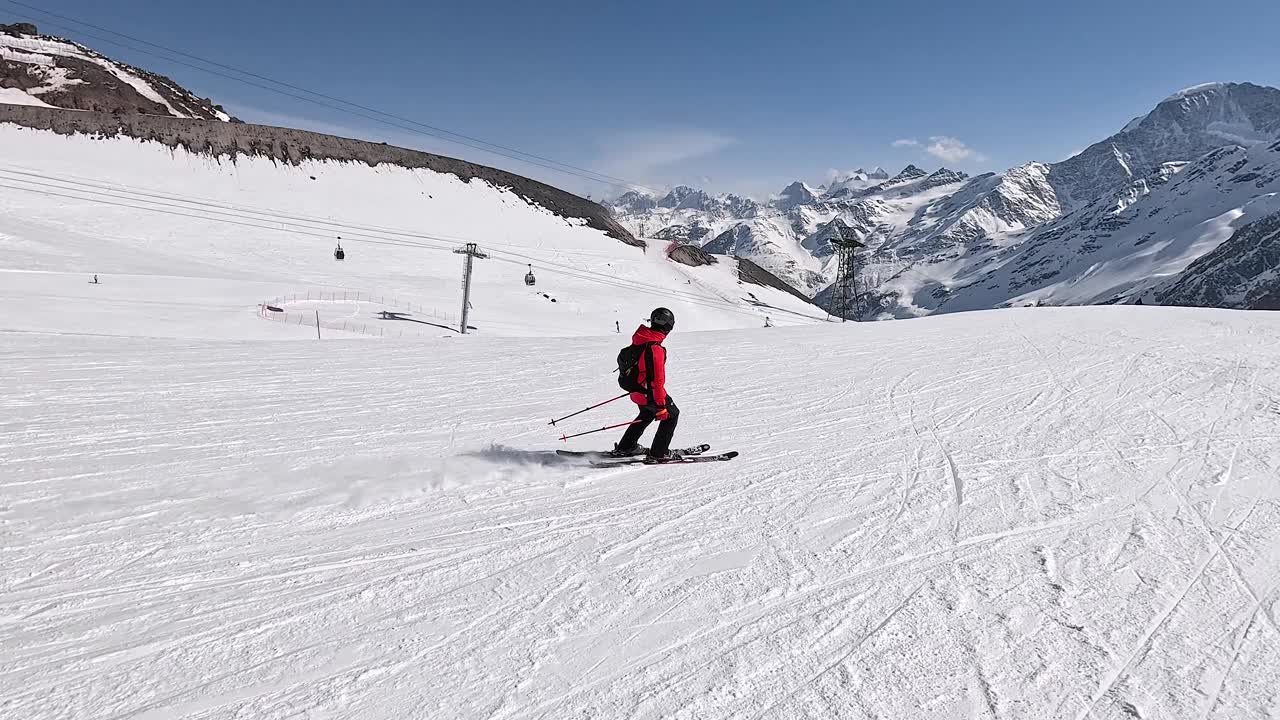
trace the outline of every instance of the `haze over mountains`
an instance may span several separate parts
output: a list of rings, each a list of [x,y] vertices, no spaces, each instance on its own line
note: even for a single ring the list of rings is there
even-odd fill
[[[1246,83],[1211,83],[1180,90],[1115,133],[1060,163],[1033,162],[1001,172],[971,177],[944,167],[930,173],[911,164],[890,178],[879,172],[859,172],[821,188],[794,181],[766,203],[679,186],[661,198],[632,190],[610,204],[619,221],[641,236],[701,245],[707,250],[749,257],[824,303],[836,272],[828,241],[837,220],[867,245],[859,280],[867,296],[860,315],[869,318],[908,317],[934,313],[1030,304],[1083,304],[1125,302],[1193,302],[1238,307],[1265,307],[1276,290],[1273,278],[1231,252],[1217,260],[1211,291],[1192,296],[1155,289],[1172,287],[1192,263],[1235,235],[1256,236],[1245,227],[1276,212],[1276,144],[1280,139],[1280,90]]]

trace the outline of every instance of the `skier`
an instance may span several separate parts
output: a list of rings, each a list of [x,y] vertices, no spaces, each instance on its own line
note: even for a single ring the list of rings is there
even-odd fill
[[[653,310],[648,320],[649,326],[640,325],[633,335],[631,347],[640,349],[633,386],[624,385],[624,389],[632,390],[629,398],[640,407],[635,424],[629,426],[613,451],[615,456],[645,455],[646,450],[637,443],[653,420],[659,421],[659,427],[654,437],[653,444],[647,452],[649,459],[658,462],[678,460],[679,454],[671,450],[670,445],[679,419],[679,409],[666,391],[666,350],[662,343],[673,329],[675,321],[674,314],[667,308],[660,307]]]

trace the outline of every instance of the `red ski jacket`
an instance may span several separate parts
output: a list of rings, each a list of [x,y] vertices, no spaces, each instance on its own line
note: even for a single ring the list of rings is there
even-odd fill
[[[655,343],[650,346],[654,367],[649,367],[649,352],[642,353],[639,360],[637,378],[638,382],[649,387],[652,400],[643,393],[630,393],[630,399],[639,406],[652,404],[662,409],[667,404],[666,379],[666,350],[660,343],[665,339],[666,334],[642,325],[633,334],[632,345],[642,345],[646,343]]]

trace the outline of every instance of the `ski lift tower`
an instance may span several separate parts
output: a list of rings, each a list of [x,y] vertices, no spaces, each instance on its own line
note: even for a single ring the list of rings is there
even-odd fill
[[[453,253],[464,255],[463,291],[464,295],[461,314],[460,333],[467,334],[470,303],[471,278],[474,258],[484,259],[490,257],[485,253],[479,250],[476,243],[467,243],[464,247],[454,250]]]
[[[860,317],[863,306],[861,294],[858,284],[858,250],[867,246],[854,237],[849,226],[839,222],[835,228],[838,235],[830,241],[837,255],[837,276],[833,290],[833,296],[828,318],[832,314],[839,316],[844,323],[851,312],[855,314],[855,321]]]

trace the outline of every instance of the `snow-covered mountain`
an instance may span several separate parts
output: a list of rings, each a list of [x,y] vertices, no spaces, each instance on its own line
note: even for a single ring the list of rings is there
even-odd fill
[[[750,259],[812,297],[834,280],[835,269],[830,256],[830,222],[839,219],[872,247],[880,249],[894,236],[893,228],[906,226],[924,205],[959,187],[968,176],[943,168],[931,174],[913,165],[892,177],[878,168],[872,173],[862,173],[822,190],[796,180],[765,205],[736,195],[713,196],[687,187],[678,187],[662,199],[633,190],[609,205],[617,218],[632,231],[646,237],[697,244],[712,252],[733,254]]]
[[[751,259],[800,290],[812,294],[814,288],[819,288],[825,284],[820,260],[803,252],[796,251],[800,246],[798,236],[790,222],[791,218],[784,214],[773,214],[735,223],[701,247],[708,252],[731,255]]]
[[[1065,211],[1074,210],[1098,198],[1124,192],[1132,182],[1149,176],[1169,161],[1191,161],[1218,148],[1234,145],[1245,146],[1280,139],[1280,90],[1247,83],[1206,83],[1177,92],[1160,103],[1149,113],[1132,121],[1116,134],[1089,147],[1071,158],[1053,165],[1048,179]]]
[[[40,35],[37,28],[30,24],[0,25],[0,103],[19,104],[132,115],[139,114],[226,121],[234,120],[221,107],[186,90],[170,79],[111,59],[75,42],[55,37]]]
[[[798,181],[787,186],[768,206],[754,205],[752,216],[690,212],[679,215],[677,228],[661,210],[616,202],[611,209],[623,224],[643,235],[704,244],[749,257],[824,302],[835,275],[831,259],[829,223],[838,218],[869,246],[862,259],[861,286],[869,292],[867,317],[903,317],[1031,303],[1077,304],[1174,297],[1147,293],[1226,240],[1247,219],[1256,218],[1270,203],[1261,196],[1276,192],[1271,144],[1280,138],[1280,90],[1244,83],[1212,83],[1179,91],[1108,138],[1059,163],[1032,162],[1001,172],[972,177],[943,168],[931,173],[912,164],[890,178],[883,172],[854,171],[816,189]],[[1223,292],[1212,297],[1240,298],[1241,293]]]
[[[1100,198],[1030,234],[1023,242],[991,259],[971,283],[962,277],[941,307],[953,311],[1013,304],[1096,304],[1144,298],[1144,303],[1178,299],[1175,304],[1190,304],[1184,295],[1188,286],[1175,279],[1195,261],[1210,254],[1247,225],[1280,210],[1280,144],[1228,146],[1210,152],[1187,165],[1164,165],[1117,197]],[[1227,287],[1222,273],[1254,235],[1243,233],[1215,263],[1214,292],[1204,294],[1200,305],[1217,296],[1225,307],[1246,307],[1232,298],[1242,298],[1246,288]],[[1156,285],[1175,286],[1182,289],[1147,294]]]

